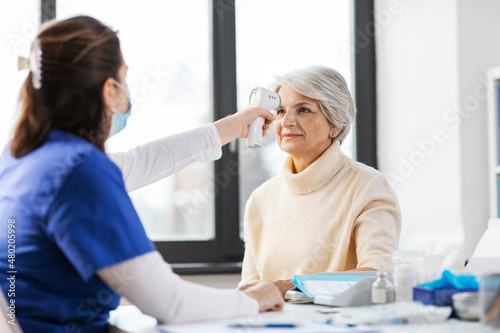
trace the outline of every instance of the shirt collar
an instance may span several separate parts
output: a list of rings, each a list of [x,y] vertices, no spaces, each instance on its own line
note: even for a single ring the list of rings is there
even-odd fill
[[[331,179],[334,175],[338,173],[348,158],[342,152],[340,148],[340,144],[337,139],[330,147],[325,150],[321,156],[304,170],[302,172],[295,174],[292,171],[292,167],[293,161],[292,156],[288,156],[282,168],[282,173],[289,191],[294,194],[302,195],[310,193],[320,188]]]

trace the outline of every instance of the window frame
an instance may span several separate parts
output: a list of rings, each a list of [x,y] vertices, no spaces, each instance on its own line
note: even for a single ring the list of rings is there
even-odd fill
[[[374,0],[356,0],[354,3],[354,29],[353,33],[354,45],[354,91],[356,106],[358,111],[356,121],[356,160],[375,168],[378,168],[377,153],[377,123],[376,74],[376,32],[375,30],[376,26],[374,16]]]
[[[230,273],[240,273],[244,250],[244,244],[240,238],[239,221],[239,201],[238,146],[229,144],[222,148],[223,153],[221,159],[214,162],[213,175],[214,189],[218,194],[214,197],[215,217],[215,236],[213,240],[201,241],[170,241],[154,242],[157,248],[167,262],[171,264],[175,272],[181,274]],[[356,135],[357,157],[359,161],[374,167],[377,167],[376,144],[376,82],[375,43],[374,4],[374,0],[356,0],[353,4],[354,25],[353,29],[354,51],[354,88],[358,115],[356,123]],[[233,113],[237,108],[235,0],[208,0],[210,5],[212,72],[212,100],[214,121]],[[56,0],[40,0],[40,19],[43,23],[56,17]]]

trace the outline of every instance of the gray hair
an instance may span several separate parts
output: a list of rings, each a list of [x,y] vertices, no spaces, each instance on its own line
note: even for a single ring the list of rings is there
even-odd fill
[[[315,65],[281,75],[276,75],[274,87],[276,92],[282,87],[298,93],[315,100],[319,103],[321,110],[332,127],[341,127],[342,129],[334,139],[342,143],[345,138],[349,133],[351,125],[355,118],[356,112],[356,108],[348,88],[346,81],[338,71],[325,66]]]

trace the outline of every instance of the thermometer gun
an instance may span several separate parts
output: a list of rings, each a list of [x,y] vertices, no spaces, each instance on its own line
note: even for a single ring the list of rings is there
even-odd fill
[[[249,106],[257,106],[265,109],[269,111],[279,109],[281,105],[281,99],[279,95],[275,92],[266,89],[264,88],[258,87],[253,89],[250,95]],[[250,125],[248,134],[247,139],[247,146],[250,148],[259,149],[262,145],[262,134],[265,118],[260,117]]]

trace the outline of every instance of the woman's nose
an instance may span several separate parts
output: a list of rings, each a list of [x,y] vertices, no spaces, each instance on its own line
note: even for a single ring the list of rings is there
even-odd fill
[[[284,116],[281,121],[281,125],[282,127],[286,127],[293,126],[294,125],[296,121],[295,119],[295,115],[292,114],[292,112],[286,112]]]

